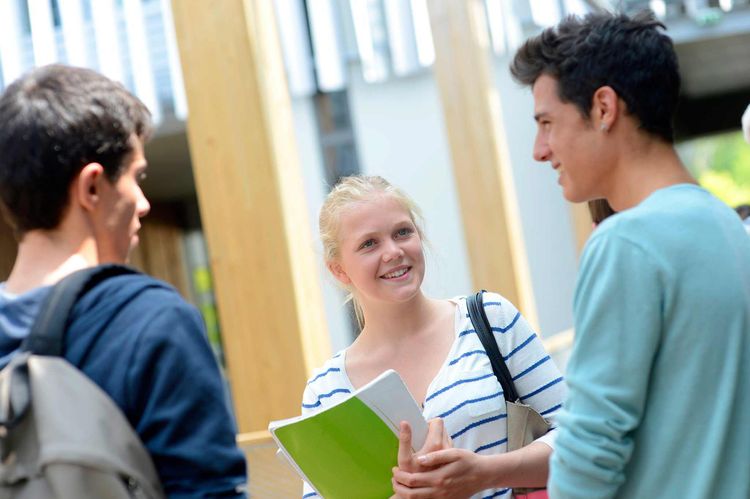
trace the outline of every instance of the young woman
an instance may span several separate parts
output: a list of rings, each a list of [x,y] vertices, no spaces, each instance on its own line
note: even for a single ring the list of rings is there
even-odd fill
[[[311,377],[303,394],[303,413],[333,404],[388,369],[396,369],[421,407],[426,419],[441,418],[444,429],[456,449],[444,466],[420,466],[416,459],[398,458],[402,469],[395,472],[394,487],[395,493],[417,497],[511,497],[510,486],[545,486],[553,431],[521,450],[506,454],[506,410],[501,388],[493,373],[489,360],[471,324],[464,298],[432,299],[422,294],[421,285],[426,271],[419,211],[409,198],[381,177],[356,176],[344,178],[329,194],[320,212],[320,230],[326,264],[333,276],[351,293],[362,331],[350,347],[338,353]],[[560,407],[566,386],[540,341],[513,305],[498,294],[488,293],[484,297],[485,310],[521,398],[550,421]],[[452,485],[438,487],[429,482],[434,478],[443,482],[447,475]],[[304,497],[317,497],[306,485]],[[402,439],[410,438],[406,427]],[[431,473],[408,474],[427,470]],[[398,483],[399,476],[407,483]]]

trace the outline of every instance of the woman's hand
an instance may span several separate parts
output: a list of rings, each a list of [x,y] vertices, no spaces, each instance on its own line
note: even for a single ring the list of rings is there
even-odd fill
[[[404,421],[401,422],[400,427],[398,461],[399,469],[411,472],[423,471],[427,469],[420,466],[416,458],[438,450],[446,449],[451,447],[451,443],[450,438],[444,428],[443,420],[439,418],[428,420],[428,433],[423,446],[420,450],[415,453],[412,452],[412,433],[410,425]]]
[[[469,497],[475,493],[489,487],[485,483],[485,458],[465,449],[446,449],[423,455],[418,455],[415,460],[423,471],[407,471],[400,466],[393,471],[393,482],[395,497],[403,499],[436,498],[456,499]]]
[[[534,442],[518,450],[507,453],[485,456],[463,449],[444,449],[424,454],[416,453],[413,458],[415,465],[410,471],[402,467],[394,468],[392,482],[397,499],[444,498],[466,498],[484,489],[512,487],[544,487],[547,481],[549,460],[552,450],[548,444],[540,442]]]
[[[477,465],[481,457],[469,451],[451,448],[450,438],[445,429],[442,419],[438,418],[428,421],[429,427],[424,446],[417,453],[412,452],[412,434],[410,425],[403,421],[400,426],[398,467],[393,469],[394,475],[393,482],[395,498],[411,499],[416,498],[454,498],[467,497],[482,489],[477,471]]]

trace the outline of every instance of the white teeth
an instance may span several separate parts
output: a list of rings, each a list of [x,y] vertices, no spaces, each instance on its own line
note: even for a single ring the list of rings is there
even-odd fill
[[[395,278],[399,277],[405,274],[408,270],[408,268],[403,268],[403,269],[385,274],[383,277],[388,279]]]

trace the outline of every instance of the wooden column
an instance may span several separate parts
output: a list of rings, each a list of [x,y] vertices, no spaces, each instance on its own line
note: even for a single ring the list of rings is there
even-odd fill
[[[302,393],[309,371],[329,357],[330,350],[305,203],[290,102],[271,0],[173,0],[172,5],[189,109],[188,135],[203,225],[209,249],[229,375],[239,429],[244,432],[266,429],[269,420],[299,414]]]
[[[570,207],[570,213],[571,221],[575,235],[577,252],[579,256],[580,256],[587,241],[593,229],[592,224],[592,220],[587,203],[568,203]]]
[[[474,286],[500,292],[515,304],[532,324],[537,325],[536,308],[521,227],[517,200],[500,107],[500,97],[491,75],[490,50],[483,0],[427,0],[436,54],[434,70],[440,93],[462,213]]]
[[[178,221],[177,206],[166,203],[152,202],[150,211],[146,217],[141,220],[142,226],[139,232],[139,243],[130,256],[130,264],[146,273],[171,284],[186,300],[191,301],[191,294],[183,246],[183,231]]]
[[[0,219],[0,281],[5,281],[8,277],[12,269],[17,254],[18,244],[13,235],[13,232],[11,228],[1,216]]]

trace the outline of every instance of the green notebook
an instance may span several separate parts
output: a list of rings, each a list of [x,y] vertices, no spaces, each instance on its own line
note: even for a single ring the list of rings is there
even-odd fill
[[[392,467],[397,465],[399,423],[407,420],[413,428],[413,447],[415,451],[423,446],[427,433],[427,425],[419,407],[398,374],[392,370],[388,370],[341,402],[312,414],[270,423],[269,430],[282,452],[304,480],[308,482],[324,499],[388,499],[393,493],[391,482]]]

